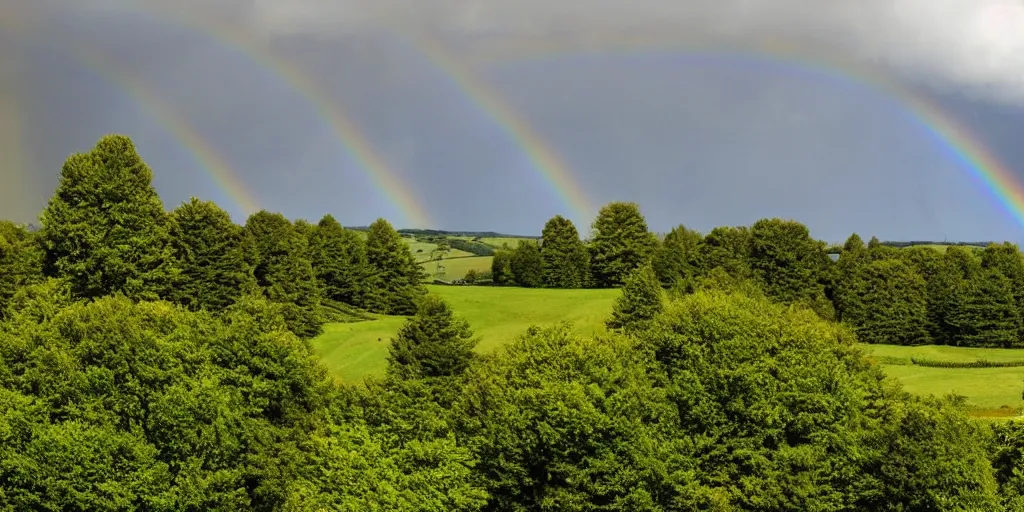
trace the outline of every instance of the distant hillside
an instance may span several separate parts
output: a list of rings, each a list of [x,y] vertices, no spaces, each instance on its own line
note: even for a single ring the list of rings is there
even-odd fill
[[[398,232],[404,235],[427,236],[441,236],[460,237],[485,238],[541,239],[540,235],[514,235],[488,231],[483,232],[467,231],[453,231],[422,229],[399,229]],[[368,226],[347,226],[346,229],[357,231],[364,231],[368,230]]]

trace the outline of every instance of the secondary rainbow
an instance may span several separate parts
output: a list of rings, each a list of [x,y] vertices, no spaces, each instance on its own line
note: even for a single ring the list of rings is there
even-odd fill
[[[596,214],[597,210],[560,156],[504,101],[495,91],[478,78],[434,39],[427,37],[410,38],[412,43],[435,67],[443,72],[459,89],[468,98],[480,109],[488,114],[512,139],[529,159],[531,166],[548,185],[571,215],[578,222],[586,222]]]
[[[436,223],[416,195],[375,149],[369,140],[344,109],[327,95],[321,86],[311,79],[308,74],[273,52],[267,45],[227,24],[220,23],[213,17],[205,17],[180,9],[165,7],[159,2],[124,2],[123,5],[133,7],[143,12],[149,12],[163,21],[172,21],[179,25],[201,33],[227,46],[235,49],[285,82],[292,89],[313,105],[317,113],[332,130],[338,141],[347,151],[360,171],[370,179],[375,189],[385,201],[397,208],[404,218],[405,227],[436,227]]]
[[[183,148],[190,152],[206,173],[228,197],[246,215],[256,212],[260,209],[258,201],[248,189],[238,173],[233,170],[224,157],[201,136],[195,130],[187,121],[175,114],[174,110],[162,102],[159,97],[130,75],[116,68],[99,52],[87,49],[85,45],[69,45],[65,50],[81,64],[122,89],[150,116],[163,128],[169,131]]]
[[[701,42],[689,43],[657,41],[651,42],[640,37],[633,40],[594,50],[564,50],[542,46],[511,48],[489,57],[484,53],[478,53],[477,58],[492,64],[553,59],[571,56],[608,57],[618,55],[647,54],[673,54],[725,59],[730,58],[755,60],[831,78],[841,84],[856,84],[878,92],[889,98],[906,113],[908,118],[926,133],[964,169],[984,187],[1020,225],[1024,227],[1024,186],[1009,167],[999,159],[965,127],[938,105],[879,73],[797,49],[784,44],[771,44],[755,49],[725,49]]]

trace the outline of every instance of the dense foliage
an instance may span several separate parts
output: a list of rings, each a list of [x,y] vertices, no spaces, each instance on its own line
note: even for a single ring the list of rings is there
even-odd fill
[[[855,347],[856,338],[894,343],[942,342],[1010,346],[1020,341],[1022,261],[1014,246],[989,246],[979,255],[963,250],[897,249],[851,237],[835,264],[799,223],[768,218],[749,228],[719,228],[702,237],[680,226],[660,243],[648,231],[636,206],[620,202],[604,209],[593,240],[582,242],[568,220],[552,219],[542,241],[496,251],[493,278],[497,284],[528,286],[624,286],[603,336],[577,336],[569,325],[535,326],[492,354],[477,355],[471,326],[439,298],[424,294],[419,270],[406,243],[384,219],[373,224],[364,240],[328,216],[315,225],[262,210],[238,226],[215,204],[193,200],[165,213],[128,138],[112,136],[88,154],[71,156],[38,235],[11,223],[0,223],[0,510],[465,511],[910,511],[1019,511],[1024,504],[1024,424],[972,422],[958,398],[917,398],[906,393]],[[388,374],[360,383],[337,383],[321,365],[306,338],[320,331],[324,309],[356,308],[411,315],[388,346]]]

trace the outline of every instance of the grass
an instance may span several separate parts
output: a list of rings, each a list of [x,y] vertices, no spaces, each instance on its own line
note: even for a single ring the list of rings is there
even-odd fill
[[[462,279],[470,269],[474,269],[479,272],[490,271],[493,258],[492,256],[472,256],[453,259],[449,258],[444,259],[445,273],[442,279],[449,280]],[[436,262],[429,262],[421,263],[421,267],[433,277],[436,271]]]
[[[995,368],[939,368],[925,367],[911,364],[910,359],[915,358],[939,361],[973,361],[981,359],[1004,362],[1024,360],[1024,349],[971,348],[927,345],[912,347],[881,345],[862,345],[868,354],[879,361],[885,373],[900,380],[906,390],[913,393],[943,395],[951,392],[966,396],[975,416],[984,417],[1000,417],[1017,416],[1024,405],[1021,394],[1024,389],[1024,369],[1019,367]]]
[[[561,320],[571,321],[580,333],[589,334],[604,332],[603,322],[610,312],[618,290],[562,290],[459,286],[428,286],[429,290],[450,302],[457,314],[467,319],[481,340],[476,350],[486,353],[510,341],[534,324],[550,325]],[[1015,361],[1024,360],[1024,349],[995,349],[930,346],[911,347],[880,345],[861,345],[870,356],[879,361],[885,373],[899,380],[911,393],[943,395],[953,393],[965,396],[974,416],[992,419],[1019,415],[1024,403],[1020,395],[1024,387],[1024,368],[936,368],[913,365],[909,359],[916,358],[937,361]],[[326,364],[342,381],[358,381],[369,375],[379,375],[384,372],[388,343],[404,322],[406,318],[385,316],[373,321],[326,325],[324,334],[312,342]],[[490,256],[457,259],[447,262],[450,275],[474,267],[490,267]]]
[[[482,238],[480,241],[485,244],[489,245],[495,248],[500,248],[504,244],[508,244],[508,246],[513,248],[517,246],[520,240],[530,240],[532,239],[514,238],[509,238]]]
[[[562,320],[571,321],[581,334],[596,334],[604,331],[603,321],[610,313],[618,290],[563,290],[481,287],[428,286],[429,290],[449,301],[458,315],[468,320],[475,334],[481,338],[476,350],[485,353],[507,343],[524,332],[531,324],[550,325]],[[358,381],[369,375],[380,375],[384,372],[389,341],[405,321],[404,317],[384,316],[377,320],[363,322],[325,325],[325,333],[313,340],[314,347],[321,355],[324,363],[340,380],[349,382]]]

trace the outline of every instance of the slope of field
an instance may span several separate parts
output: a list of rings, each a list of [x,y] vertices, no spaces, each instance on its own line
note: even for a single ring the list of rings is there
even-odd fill
[[[476,350],[485,353],[510,341],[534,324],[550,325],[563,320],[572,322],[578,332],[592,334],[604,331],[603,321],[609,316],[618,290],[556,290],[489,287],[429,286],[430,291],[449,301],[457,314],[468,320],[475,334],[481,338]],[[324,334],[313,340],[314,347],[321,355],[326,366],[343,381],[357,381],[368,375],[381,375],[386,367],[386,357],[389,342],[405,320],[405,317],[384,317],[373,321],[326,325]]]
[[[534,239],[517,238],[513,238],[508,237],[504,238],[482,238],[480,241],[485,244],[489,245],[496,248],[500,248],[503,244],[507,244],[510,247],[516,247],[521,240],[532,240]]]
[[[909,359],[914,358],[935,361],[966,362],[981,360],[1004,362],[1024,361],[1024,349],[995,349],[940,346],[924,346],[912,347],[881,345],[862,345],[866,352],[872,357],[879,360],[885,373],[900,380],[906,390],[913,393],[943,395],[949,393],[955,393],[968,397],[968,402],[978,416],[1017,416],[1024,405],[1021,394],[1024,389],[1024,367],[983,368],[939,368],[914,365]]]
[[[443,264],[445,271],[443,276],[437,276],[436,271],[437,263],[429,261],[420,264],[424,271],[434,277],[438,277],[448,281],[464,278],[467,272],[472,269],[481,272],[490,271],[493,256],[470,256],[470,257],[450,258],[446,258]]]

